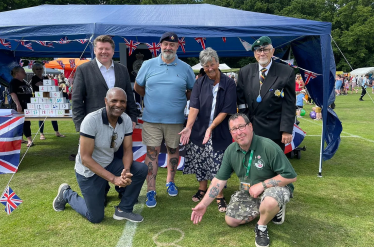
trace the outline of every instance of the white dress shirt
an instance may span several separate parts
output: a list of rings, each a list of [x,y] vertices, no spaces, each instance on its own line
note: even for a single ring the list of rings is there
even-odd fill
[[[114,87],[115,83],[115,82],[114,63],[112,59],[112,65],[107,69],[104,65],[101,64],[97,58],[96,59],[97,63],[100,70],[109,89]]]

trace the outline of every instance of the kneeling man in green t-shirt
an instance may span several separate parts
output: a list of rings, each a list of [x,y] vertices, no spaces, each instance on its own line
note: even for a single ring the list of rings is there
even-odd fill
[[[208,206],[225,186],[227,181],[234,171],[240,180],[240,190],[234,193],[232,196],[226,212],[225,221],[229,226],[234,227],[247,223],[260,216],[255,228],[255,243],[257,247],[265,247],[269,246],[269,238],[267,228],[268,222],[272,221],[276,224],[280,224],[284,223],[286,205],[292,196],[294,188],[292,182],[295,182],[297,175],[284,153],[278,145],[269,139],[255,135],[251,124],[247,116],[241,113],[232,115],[229,119],[229,128],[232,136],[235,141],[225,151],[220,170],[212,181],[207,193],[199,204],[192,211],[191,219],[195,225],[200,222]]]

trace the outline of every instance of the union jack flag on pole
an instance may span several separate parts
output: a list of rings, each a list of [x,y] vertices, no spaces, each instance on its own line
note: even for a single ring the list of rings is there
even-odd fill
[[[161,48],[160,46],[162,45],[160,43],[156,44],[156,42],[152,42],[152,44],[146,43],[146,44],[153,55],[153,57],[157,57],[158,55],[158,53]]]
[[[206,49],[205,42],[206,38],[204,37],[199,37],[195,38],[196,41],[201,44],[202,48],[205,50]]]
[[[5,205],[5,212],[9,215],[23,202],[13,191],[8,185],[5,192],[0,199],[0,202]]]
[[[124,40],[126,44],[126,45],[129,49],[129,55],[130,57],[132,53],[137,47],[140,43],[139,42],[135,42],[132,40],[130,40],[130,43],[125,37]]]
[[[10,42],[6,42],[6,40],[4,39],[0,39],[0,43],[4,46],[8,48],[11,48],[11,43]]]
[[[23,64],[22,59],[20,59],[19,64],[22,68],[24,64],[24,62]]]
[[[290,152],[296,148],[301,144],[303,140],[306,135],[306,132],[301,129],[298,125],[294,124],[292,136],[293,139],[292,139],[291,143],[286,144],[285,147],[284,153],[286,154]]]
[[[22,138],[23,131],[24,117],[0,117],[0,174],[13,173],[17,172],[20,158],[20,153]]]

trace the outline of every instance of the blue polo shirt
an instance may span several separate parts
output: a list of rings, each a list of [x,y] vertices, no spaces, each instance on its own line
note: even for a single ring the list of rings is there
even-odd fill
[[[216,118],[219,113],[226,113],[228,114],[224,120],[212,130],[212,142],[214,150],[225,150],[232,142],[232,137],[229,130],[228,121],[231,114],[235,114],[237,112],[236,101],[236,85],[234,80],[221,73],[214,112],[214,118]],[[192,143],[199,146],[203,146],[202,142],[209,124],[212,107],[213,95],[212,91],[214,82],[206,75],[197,79],[192,91],[190,101],[190,107],[200,110],[192,129],[190,138]]]
[[[136,77],[136,83],[140,86],[145,87],[145,92],[144,101],[145,107],[143,113],[143,120],[152,123],[175,124],[183,124],[185,120],[184,111],[187,102],[186,95],[186,90],[192,90],[195,81],[195,77],[192,69],[189,65],[175,57],[175,59],[172,63],[166,64],[161,58],[161,54],[158,57],[145,61],[142,65]]]

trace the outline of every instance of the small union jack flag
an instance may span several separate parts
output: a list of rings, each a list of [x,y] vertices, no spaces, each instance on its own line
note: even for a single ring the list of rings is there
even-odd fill
[[[26,44],[26,41],[19,41],[21,44],[22,45],[32,51],[34,51],[32,48],[32,43],[31,42]]]
[[[226,37],[222,37],[223,42],[227,43],[226,42]]]
[[[32,69],[32,67],[34,64],[34,60],[29,60],[28,67],[30,69]]]
[[[54,48],[53,45],[53,43],[52,42],[42,41],[37,41],[35,42],[43,46]]]
[[[11,48],[11,43],[10,42],[6,42],[6,40],[4,39],[0,39],[0,43],[4,46],[8,48]]]
[[[23,64],[22,59],[20,59],[19,64],[22,68],[24,64],[24,62]]]
[[[62,68],[63,70],[65,67],[65,66],[62,60],[58,60],[56,61]]]
[[[196,41],[201,44],[202,48],[205,50],[206,49],[205,42],[206,38],[204,37],[199,37],[195,38]]]
[[[304,77],[306,78],[305,83],[306,86],[312,78],[313,79],[317,77],[317,75],[315,73],[307,71],[304,72]]]
[[[84,44],[89,40],[87,39],[77,39],[76,41],[82,44]]]
[[[185,39],[184,41],[185,37],[182,37],[182,38],[178,40],[178,42],[183,52],[185,53]]]
[[[124,40],[126,44],[126,45],[129,49],[129,55],[130,57],[132,53],[137,47],[140,43],[139,42],[135,42],[132,40],[130,40],[130,43],[125,37]]]
[[[146,44],[151,52],[152,54],[153,52],[153,57],[157,57],[158,53],[159,52],[161,48],[161,44],[160,43],[156,44],[156,42],[152,42],[152,44],[146,43]]]
[[[17,196],[9,186],[7,186],[6,191],[0,199],[0,202],[5,205],[5,210],[8,215],[14,211],[23,201]]]
[[[18,169],[19,162],[20,158],[20,153],[22,138],[23,131],[24,117],[5,116],[0,118],[0,174],[11,173],[15,173]]]
[[[50,62],[47,60],[43,60],[43,62],[42,60],[43,64],[48,64]]]
[[[69,41],[67,36],[65,36],[65,37],[60,39],[60,41],[57,41],[57,43],[62,44],[67,44],[71,42]]]
[[[71,68],[75,68],[76,67],[75,60],[76,59],[69,59],[70,66]]]
[[[80,58],[80,60],[87,60],[87,58],[82,58],[84,57]]]

